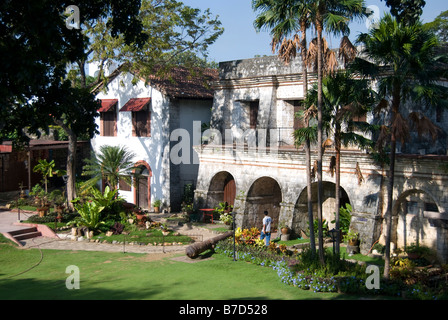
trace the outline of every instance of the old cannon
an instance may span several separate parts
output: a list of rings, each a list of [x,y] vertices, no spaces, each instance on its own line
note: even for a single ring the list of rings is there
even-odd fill
[[[224,240],[229,237],[233,235],[233,231],[230,231],[223,234],[221,234],[215,237],[202,242],[198,242],[191,245],[186,248],[186,254],[189,258],[193,259],[198,257],[201,253],[209,249],[211,249],[220,241]]]

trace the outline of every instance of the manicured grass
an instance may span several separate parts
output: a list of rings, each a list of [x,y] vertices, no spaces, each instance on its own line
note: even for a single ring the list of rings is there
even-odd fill
[[[298,289],[281,283],[276,273],[271,268],[263,267],[240,261],[235,262],[223,255],[215,254],[208,258],[194,263],[173,260],[173,258],[184,258],[183,254],[168,254],[150,255],[145,254],[42,250],[43,258],[39,265],[42,253],[37,249],[19,249],[7,244],[0,244],[0,299],[40,299],[45,300],[58,299],[62,300],[81,299],[91,300],[104,299],[189,300],[222,300],[245,299],[290,300],[315,299],[349,299],[349,296],[339,294],[317,293]],[[80,290],[68,290],[65,285],[67,277],[66,268],[72,264],[80,269]],[[11,277],[24,271],[28,272]]]

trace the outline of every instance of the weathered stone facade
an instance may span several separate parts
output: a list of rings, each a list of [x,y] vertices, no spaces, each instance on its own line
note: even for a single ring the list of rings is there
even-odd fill
[[[276,225],[285,224],[291,227],[296,236],[308,228],[305,152],[292,146],[292,134],[294,130],[294,108],[303,98],[303,86],[299,61],[295,60],[289,65],[282,64],[276,56],[220,63],[220,80],[214,84],[215,93],[211,124],[215,130],[210,132],[215,138],[209,140],[208,145],[196,146],[200,161],[198,180],[195,196],[196,206],[213,207],[223,200],[225,183],[233,179],[235,188],[234,210],[237,214],[237,225],[245,227],[253,226],[260,227],[264,209],[268,210]],[[448,258],[447,234],[448,210],[448,193],[445,186],[448,181],[448,174],[441,164],[448,161],[444,140],[438,142],[436,155],[398,154],[396,167],[393,214],[394,218],[393,235],[394,244],[399,247],[417,242],[433,247],[444,261]],[[353,209],[351,228],[361,234],[361,252],[367,253],[377,241],[382,241],[382,234],[385,229],[383,216],[386,210],[387,167],[378,166],[369,154],[353,148],[343,150],[341,157],[341,204],[350,203]],[[324,189],[323,214],[329,225],[334,218],[335,178],[329,169],[334,150],[326,149],[323,162],[323,185]],[[317,190],[317,180],[313,180],[313,206],[316,216]],[[447,114],[438,114],[441,125],[447,124]],[[310,74],[310,82],[315,81],[315,75]],[[237,139],[242,137],[246,137],[245,143]],[[312,163],[318,154],[312,153]],[[367,120],[372,122],[372,115],[368,115]],[[252,111],[254,103],[259,110]]]

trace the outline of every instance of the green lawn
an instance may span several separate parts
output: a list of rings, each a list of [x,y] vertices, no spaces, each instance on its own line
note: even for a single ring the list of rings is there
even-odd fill
[[[11,277],[36,265],[42,259],[39,249],[18,249],[6,244],[0,244],[0,299],[59,299],[63,300],[80,299],[93,300],[97,299],[198,300],[266,299],[273,300],[340,299],[349,299],[349,296],[339,294],[315,293],[288,286],[282,283],[272,269],[240,261],[235,262],[228,258],[214,253],[210,258],[194,263],[172,260],[184,256],[183,254],[149,255],[141,254],[96,252],[43,250],[43,259],[40,264],[25,273]],[[67,290],[65,283],[67,278],[66,267],[74,264],[80,269],[80,290]]]

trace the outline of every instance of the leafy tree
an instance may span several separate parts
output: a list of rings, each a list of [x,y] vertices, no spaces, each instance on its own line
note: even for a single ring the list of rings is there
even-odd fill
[[[365,75],[378,82],[378,94],[382,99],[378,106],[377,111],[387,115],[387,122],[381,128],[381,133],[377,140],[378,148],[385,148],[390,145],[389,152],[390,161],[388,173],[386,223],[386,244],[384,277],[388,278],[390,269],[390,248],[392,217],[396,147],[398,142],[404,143],[408,139],[409,125],[401,112],[404,103],[411,101],[418,102],[423,105],[436,106],[446,106],[447,88],[437,84],[440,79],[446,77],[446,56],[442,56],[437,53],[438,41],[434,34],[424,29],[421,22],[411,25],[400,23],[389,14],[382,18],[378,28],[372,29],[369,33],[361,34],[358,38],[358,42],[363,44],[362,56],[366,59],[357,58],[352,66]],[[419,133],[429,132],[435,138],[436,130],[433,126],[416,112],[410,112],[410,119],[417,125]]]
[[[69,144],[67,166],[68,183],[67,188],[69,201],[75,197],[75,164],[77,136],[86,133],[92,137],[96,130],[94,118],[97,114],[98,104],[94,95],[87,90],[73,87],[67,79],[67,65],[82,57],[88,40],[82,33],[75,29],[70,30],[66,26],[64,11],[70,5],[66,1],[56,0],[44,0],[40,1],[5,1],[0,4],[0,53],[2,57],[0,64],[0,138],[13,137],[15,146],[22,146],[30,141],[29,134],[40,136],[42,130],[47,132],[50,125],[59,124],[69,135]],[[139,47],[144,41],[146,36],[142,32],[142,25],[137,15],[140,4],[139,0],[103,0],[93,1],[81,0],[77,2],[83,21],[94,20],[102,16],[110,16],[111,31],[114,36],[123,35],[124,41]]]
[[[424,28],[425,28],[436,34],[439,40],[442,45],[446,45],[448,42],[448,10],[442,12],[436,17],[434,21],[424,24]]]
[[[0,53],[2,57],[0,64],[0,138],[14,137],[16,146],[30,141],[27,133],[39,135],[41,129],[48,130],[48,125],[53,124],[53,118],[61,113],[60,104],[64,101],[65,97],[79,94],[63,81],[67,72],[67,64],[73,62],[84,53],[86,38],[75,29],[69,30],[66,26],[64,12],[68,5],[67,1],[55,0],[44,0],[40,1],[3,1],[0,5]],[[107,15],[111,16],[111,28],[115,34],[124,34],[126,43],[134,43],[137,47],[143,39],[140,22],[133,11],[140,1],[134,0],[127,1],[125,7],[122,0],[93,1],[81,0],[76,3],[82,11],[82,20],[95,19],[100,16]]]
[[[172,0],[139,1],[105,0],[91,1],[81,0],[76,3],[81,13],[81,30],[67,29],[64,12],[69,3],[59,0],[45,0],[20,2],[8,1],[0,3],[0,53],[3,58],[0,62],[0,139],[13,138],[16,146],[28,143],[30,134],[40,135],[42,130],[48,133],[48,126],[56,124],[67,133],[69,144],[67,162],[67,195],[70,201],[76,197],[75,178],[76,147],[79,136],[93,137],[97,131],[94,119],[98,116],[99,102],[95,100],[95,94],[108,80],[104,75],[105,66],[115,60],[121,63],[120,71],[130,67],[144,75],[152,71],[156,63],[162,64],[165,71],[170,65],[170,58],[187,51],[206,52],[207,47],[222,33],[218,19],[212,20],[208,11],[202,16],[199,11]],[[100,69],[97,79],[89,79],[84,73],[86,61],[98,61]]]
[[[396,18],[398,22],[407,25],[411,25],[418,22],[423,12],[423,8],[426,3],[424,0],[384,0],[386,4],[390,9],[391,14]]]
[[[198,9],[192,8],[174,0],[142,0],[141,7],[138,14],[146,40],[140,48],[126,42],[124,36],[114,37],[112,33],[110,17],[100,17],[93,21],[86,21],[83,25],[83,34],[90,39],[82,59],[77,60],[73,72],[82,79],[82,84],[86,87],[88,78],[84,72],[86,63],[96,63],[99,69],[95,79],[89,86],[93,90],[104,88],[108,80],[106,75],[107,67],[113,64],[117,64],[120,71],[132,71],[137,78],[152,75],[156,72],[164,73],[174,66],[181,64],[185,66],[203,66],[208,64],[203,62],[207,56],[207,49],[224,31],[217,17],[213,17],[209,9],[202,12]]]

